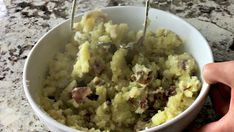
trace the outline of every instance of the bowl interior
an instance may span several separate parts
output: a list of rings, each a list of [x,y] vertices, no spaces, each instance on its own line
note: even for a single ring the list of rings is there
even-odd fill
[[[69,27],[69,19],[51,30],[41,38],[31,51],[25,65],[23,80],[26,95],[35,112],[40,114],[40,116],[45,117],[52,122],[57,123],[45,114],[42,109],[38,106],[39,100],[38,96],[43,83],[42,83],[48,69],[48,65],[49,61],[53,58],[56,53],[62,51],[65,44],[69,42],[72,34]],[[185,50],[191,54],[196,60],[200,70],[201,71],[204,65],[208,63],[213,62],[213,58],[212,53],[209,46],[207,42],[201,34],[192,26],[183,20],[173,15],[166,12],[154,9],[150,9],[149,13],[149,17],[151,21],[150,25],[148,30],[154,31],[158,28],[165,28],[169,29],[173,31],[177,34],[184,40],[185,44]],[[131,30],[138,30],[142,29],[143,25],[144,17],[144,7],[113,7],[109,8],[101,9],[107,13],[109,18],[115,23],[127,23]],[[201,92],[194,103],[190,107],[199,102],[199,98],[206,96],[208,90],[207,85],[203,80],[202,76],[199,75],[203,83]],[[76,17],[76,20],[80,20],[82,13]],[[60,125],[58,127],[64,127],[66,126]],[[65,128],[69,131],[68,127]],[[162,126],[166,124],[165,122]]]

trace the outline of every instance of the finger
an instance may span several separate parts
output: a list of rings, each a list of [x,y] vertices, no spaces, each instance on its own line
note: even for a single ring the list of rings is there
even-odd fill
[[[218,89],[219,89],[219,84],[213,84],[212,86],[211,84],[210,93],[210,97],[213,104],[213,106],[216,112],[219,116],[221,116],[225,115],[228,111],[229,107],[229,100],[224,99],[222,95],[221,94]]]
[[[231,89],[231,94],[230,107],[228,112],[232,115],[232,118],[234,118],[234,89]]]
[[[195,130],[193,131],[196,132],[221,132],[221,128],[219,123],[217,122],[214,122],[210,123],[202,127]]]
[[[195,130],[193,131],[198,132],[234,132],[234,128],[233,124],[234,120],[233,115],[232,115],[229,113],[227,114],[219,120],[215,122],[210,123]]]
[[[219,82],[223,83],[232,88],[234,87],[234,61],[227,61],[229,62],[212,63],[205,65],[203,70],[203,74],[204,78],[208,84],[213,84]]]

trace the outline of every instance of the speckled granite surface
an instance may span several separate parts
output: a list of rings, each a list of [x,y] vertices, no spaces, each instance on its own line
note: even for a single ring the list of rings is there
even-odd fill
[[[15,132],[22,131],[24,132],[37,131],[43,132],[48,130],[38,119],[34,114],[25,97],[22,84],[22,76],[23,66],[27,55],[38,39],[50,29],[56,25],[69,17],[70,8],[71,4],[71,0],[9,0],[0,0],[0,131],[4,131],[8,132],[15,131]],[[234,60],[234,0],[152,0],[151,7],[157,8],[171,12],[182,17],[200,30],[202,34],[206,37],[214,53],[215,61],[219,61]],[[77,6],[82,12],[99,7],[123,5],[143,5],[143,0],[79,0]],[[208,100],[197,118],[192,125],[196,127],[212,121],[216,119],[211,105]]]

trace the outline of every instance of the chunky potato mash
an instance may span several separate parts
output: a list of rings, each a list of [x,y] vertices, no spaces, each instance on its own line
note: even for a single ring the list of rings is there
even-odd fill
[[[144,44],[141,45],[139,52],[132,53],[129,48],[122,48],[130,45],[134,45],[142,35],[142,31],[135,32],[128,29],[128,25],[124,23],[115,24],[110,20],[108,20],[106,15],[100,11],[94,11],[82,17],[81,21],[75,24],[76,32],[72,41],[65,46],[65,51],[56,55],[49,65],[48,75],[46,77],[42,93],[41,102],[42,107],[55,119],[60,122],[76,129],[86,131],[117,131],[121,132],[142,130],[148,128],[159,125],[173,118],[185,110],[194,101],[200,90],[201,84],[196,74],[198,69],[195,61],[190,54],[180,50],[183,45],[183,41],[172,31],[165,29],[159,29],[154,32],[147,32]]]

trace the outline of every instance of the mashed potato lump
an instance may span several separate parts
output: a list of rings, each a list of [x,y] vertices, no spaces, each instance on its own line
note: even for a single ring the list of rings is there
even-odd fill
[[[123,132],[145,130],[143,129],[159,125],[173,118],[190,106],[197,96],[201,87],[201,83],[196,75],[198,68],[194,59],[189,53],[183,52],[183,41],[173,32],[164,28],[147,32],[145,40],[137,52],[131,52],[127,45],[135,45],[142,35],[142,31],[135,32],[130,30],[126,23],[115,24],[109,19],[106,14],[100,11],[93,11],[83,16],[80,22],[76,23],[74,27],[76,31],[73,38],[70,43],[66,44],[63,52],[57,54],[49,65],[48,72],[43,85],[42,94],[40,102],[45,111],[56,120],[66,125],[79,130],[92,132],[109,131],[116,131]]]

